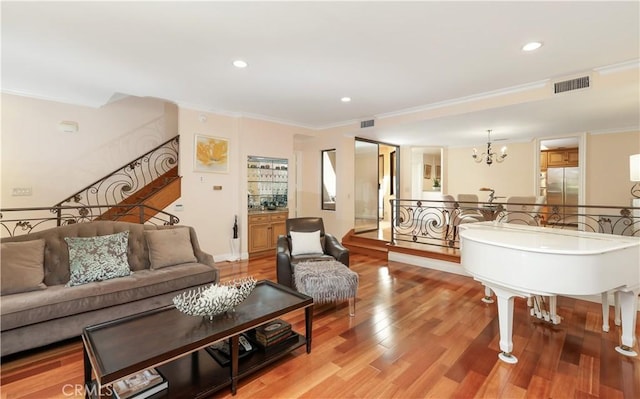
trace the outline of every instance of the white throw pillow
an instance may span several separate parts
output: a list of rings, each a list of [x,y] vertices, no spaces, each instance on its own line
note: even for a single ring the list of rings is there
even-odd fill
[[[291,231],[290,234],[292,242],[292,246],[291,255],[293,256],[307,254],[323,254],[323,250],[321,245],[320,236],[320,230],[312,232],[297,232]]]

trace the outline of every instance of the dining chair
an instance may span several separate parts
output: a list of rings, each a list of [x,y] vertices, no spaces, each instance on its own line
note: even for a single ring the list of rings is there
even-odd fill
[[[484,216],[479,209],[479,199],[478,195],[474,194],[458,194],[457,198],[463,217],[471,217],[477,219],[476,221],[480,221],[484,220]]]
[[[444,237],[449,240],[449,245],[452,245],[456,240],[458,233],[458,226],[463,223],[470,223],[484,220],[483,216],[480,213],[479,216],[471,215],[466,215],[460,207],[453,195],[446,195],[442,195],[442,206],[445,224],[445,233]],[[449,239],[449,233],[452,232],[452,237]]]
[[[508,223],[523,224],[535,226],[539,225],[538,218],[539,220],[539,213],[542,206],[546,200],[546,196],[512,196],[507,199],[506,208],[506,222]]]

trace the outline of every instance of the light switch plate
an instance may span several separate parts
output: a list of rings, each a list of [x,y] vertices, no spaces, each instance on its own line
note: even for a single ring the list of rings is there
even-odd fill
[[[16,187],[12,189],[12,196],[31,196],[32,194],[32,188],[30,187]]]

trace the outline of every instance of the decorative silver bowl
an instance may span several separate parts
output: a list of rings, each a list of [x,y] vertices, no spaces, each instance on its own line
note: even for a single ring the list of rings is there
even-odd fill
[[[213,284],[209,286],[199,287],[193,290],[187,291],[174,297],[173,302],[177,309],[186,314],[194,316],[201,316],[211,320],[217,315],[225,313],[229,311],[246,299],[255,287],[257,282],[253,277],[248,277],[221,284]]]

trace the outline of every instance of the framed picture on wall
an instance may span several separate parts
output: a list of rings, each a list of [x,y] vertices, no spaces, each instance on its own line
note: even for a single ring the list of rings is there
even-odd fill
[[[424,167],[424,179],[431,179],[431,172],[432,166],[428,164],[425,164]]]
[[[224,138],[214,137],[199,134],[195,134],[194,147],[194,171],[199,172],[224,173],[228,173],[229,167],[228,150],[229,152],[229,144],[228,140]]]

